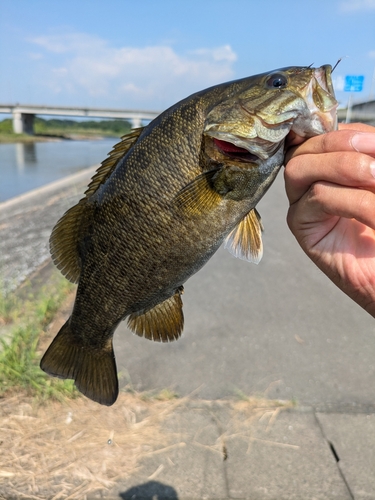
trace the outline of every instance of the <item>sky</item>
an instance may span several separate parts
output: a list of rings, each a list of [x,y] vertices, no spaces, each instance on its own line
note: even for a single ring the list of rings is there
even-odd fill
[[[333,74],[337,98],[342,106],[346,106],[350,93],[343,91],[343,82],[347,75],[364,75],[364,90],[353,94],[353,101],[375,99],[375,0],[100,0],[0,0],[0,104],[35,104],[104,107],[161,111],[194,92],[219,83],[273,70],[281,67],[332,64],[343,58]]]

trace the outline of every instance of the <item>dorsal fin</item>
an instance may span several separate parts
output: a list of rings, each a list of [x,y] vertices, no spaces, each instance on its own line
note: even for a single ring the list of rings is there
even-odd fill
[[[144,127],[136,128],[130,133],[122,137],[122,140],[113,147],[107,158],[103,161],[91,180],[85,193],[86,197],[90,197],[94,193],[95,193],[99,186],[104,183],[111,174],[115,168],[119,159],[123,157],[137,141]]]
[[[184,319],[183,315],[181,294],[184,292],[182,286],[176,290],[175,294],[146,312],[140,314],[134,313],[129,316],[128,323],[128,327],[138,335],[146,338],[150,340],[166,342],[175,340],[180,337],[183,327]]]
[[[53,261],[56,266],[67,279],[73,283],[77,283],[79,279],[81,268],[81,261],[78,250],[78,243],[91,218],[91,211],[93,207],[87,204],[87,199],[83,198],[78,204],[69,209],[54,227],[49,241],[50,245],[50,251]]]
[[[115,168],[119,159],[123,157],[137,141],[143,129],[142,127],[134,130],[129,134],[125,135],[119,143],[115,145],[108,157],[102,163],[93,177],[85,193],[86,197],[82,199],[65,213],[55,226],[50,237],[50,251],[54,262],[57,267],[67,279],[74,283],[78,282],[81,269],[81,262],[78,250],[78,243],[86,233],[91,217],[93,207],[89,202],[89,198],[106,180],[111,174]]]
[[[227,237],[225,241],[225,247],[236,257],[253,263],[258,264],[262,258],[263,252],[262,235],[263,227],[260,216],[256,209],[254,208],[242,219]]]

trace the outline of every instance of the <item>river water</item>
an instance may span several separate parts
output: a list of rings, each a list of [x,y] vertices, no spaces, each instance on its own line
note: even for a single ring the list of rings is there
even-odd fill
[[[100,140],[87,140],[83,141],[65,140],[49,142],[0,144],[0,203],[9,199],[57,180],[103,161],[119,138],[108,138]]]

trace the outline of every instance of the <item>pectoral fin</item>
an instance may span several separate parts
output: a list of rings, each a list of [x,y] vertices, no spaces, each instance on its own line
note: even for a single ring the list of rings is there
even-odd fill
[[[129,316],[128,323],[128,327],[138,335],[146,338],[150,340],[166,342],[175,340],[180,337],[183,327],[184,319],[183,315],[181,294],[183,293],[183,286],[178,288],[175,294],[164,301],[158,304],[153,308],[141,314],[134,313]]]
[[[184,187],[178,194],[175,199],[177,207],[182,209],[193,215],[198,215],[214,209],[219,204],[223,197],[214,189],[212,182],[214,177],[219,170],[215,169],[204,173],[198,176],[191,182]]]
[[[225,247],[236,257],[253,263],[258,264],[262,258],[263,252],[262,235],[263,227],[260,216],[255,208],[246,215],[227,237],[225,241]]]

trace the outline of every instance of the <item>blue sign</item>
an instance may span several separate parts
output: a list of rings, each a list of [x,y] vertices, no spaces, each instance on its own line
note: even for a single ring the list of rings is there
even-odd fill
[[[364,75],[359,75],[355,76],[346,76],[345,78],[344,91],[347,92],[361,92],[363,89]]]

